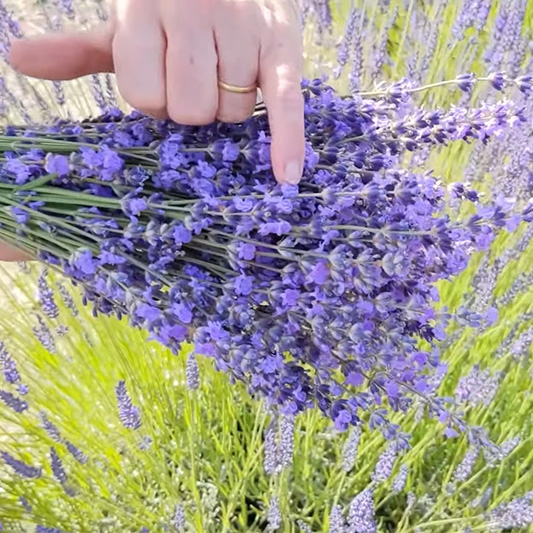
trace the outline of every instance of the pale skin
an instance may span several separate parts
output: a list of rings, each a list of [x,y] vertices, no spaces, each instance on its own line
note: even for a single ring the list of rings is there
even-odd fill
[[[258,92],[238,93],[219,87],[218,80],[236,87],[259,86],[268,111],[272,138],[271,150],[273,173],[279,183],[297,184],[301,178],[305,151],[303,105],[301,85],[303,55],[299,18],[296,0],[114,0],[111,21],[93,30],[80,33],[56,34],[12,42],[11,65],[27,76],[52,80],[69,80],[94,73],[115,72],[120,94],[131,106],[157,118],[168,118],[185,125],[205,125],[217,120],[228,122],[240,122],[252,115]],[[21,261],[28,257],[8,244],[0,243],[0,261]]]

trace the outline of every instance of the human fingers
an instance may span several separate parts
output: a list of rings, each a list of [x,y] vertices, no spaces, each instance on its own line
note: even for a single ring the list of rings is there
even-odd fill
[[[181,124],[190,125],[203,125],[214,121],[217,115],[218,101],[217,72],[217,57],[209,7],[207,2],[192,2],[188,0],[164,0],[162,11],[162,19],[167,39],[166,70],[166,89],[167,111],[171,119]]]
[[[9,244],[0,241],[0,261],[12,262],[17,261],[25,261],[31,258],[25,253]]]
[[[260,42],[257,30],[257,7],[253,4],[240,1],[222,2],[216,16],[215,34],[216,46],[218,57],[218,78],[222,83],[219,87],[219,94],[217,118],[224,122],[241,122],[252,115],[256,104],[257,94],[256,86],[258,77]],[[223,84],[228,84],[242,89],[247,92],[236,92]]]
[[[302,42],[297,14],[293,6],[286,2],[280,3],[277,9],[271,9],[266,18],[267,35],[263,44],[260,62],[259,82],[268,112],[272,139],[271,149],[273,170],[277,181],[281,183],[296,184],[300,181],[302,175],[305,155],[304,102],[301,87],[303,64],[303,53]]]
[[[117,84],[120,92],[124,99],[133,107],[147,114],[161,118],[166,117],[166,94],[165,63],[166,43],[159,17],[159,12],[151,3],[144,0],[129,0],[123,9],[116,13],[115,31],[112,46]]]
[[[10,62],[13,68],[26,75],[33,77],[52,80],[68,80],[95,73],[113,71],[112,42],[112,33],[109,26],[103,26],[94,30],[85,32],[47,35],[26,39],[17,40],[12,43],[10,54]]]

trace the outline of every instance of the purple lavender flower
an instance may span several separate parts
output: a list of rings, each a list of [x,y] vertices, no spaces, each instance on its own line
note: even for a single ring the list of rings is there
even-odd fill
[[[79,311],[74,300],[69,292],[64,285],[60,283],[58,286],[58,290],[61,297],[65,305],[70,311],[74,317],[79,316]]]
[[[312,531],[310,527],[302,520],[298,520],[297,522],[297,526],[300,532],[303,533],[312,533]]]
[[[119,381],[116,387],[116,395],[120,421],[126,429],[139,430],[141,423],[138,407],[133,406],[131,399],[128,394],[125,381]]]
[[[264,436],[264,469],[266,474],[270,475],[276,473],[280,465],[279,462],[277,436],[277,426],[273,421],[266,430]]]
[[[197,390],[200,385],[199,370],[198,365],[195,354],[192,352],[187,356],[186,367],[186,376],[187,388],[190,390]]]
[[[6,383],[13,384],[20,382],[21,378],[14,360],[11,356],[6,349],[4,344],[0,340],[0,367]]]
[[[400,493],[404,490],[407,480],[409,472],[409,469],[407,465],[403,464],[400,468],[399,472],[393,480],[392,485],[392,492],[396,494]]]
[[[32,511],[32,507],[29,502],[25,497],[21,496],[19,497],[19,501],[24,508],[28,513],[31,513]],[[0,530],[1,532],[1,528]]]
[[[38,279],[38,295],[40,304],[43,311],[45,315],[52,319],[57,318],[59,314],[59,310],[54,300],[54,294],[48,284],[46,279],[48,271],[44,270]]]
[[[180,504],[176,505],[174,513],[171,524],[174,529],[177,533],[182,533],[186,531],[187,524],[184,509]]]
[[[382,482],[387,480],[391,476],[394,465],[397,456],[398,450],[397,445],[394,441],[388,445],[386,449],[379,458],[374,471],[372,475],[372,480],[376,483]]]
[[[350,505],[348,517],[348,533],[377,533],[377,525],[374,516],[373,488],[367,488],[358,494],[352,501]]]
[[[29,407],[27,402],[15,396],[11,393],[6,391],[0,390],[0,400],[6,405],[14,411],[18,413],[21,413],[27,410]]]
[[[531,503],[531,494],[517,498],[508,503],[501,504],[489,514],[489,523],[503,530],[509,530],[525,528],[533,524],[533,507]]]
[[[361,435],[362,433],[360,425],[351,430],[347,440],[344,447],[342,459],[341,463],[341,467],[344,472],[349,472],[354,466],[359,446]]]
[[[466,453],[463,459],[456,469],[454,473],[454,480],[457,482],[463,482],[467,480],[470,476],[479,455],[479,451],[480,451],[478,446],[471,446]]]
[[[294,436],[295,426],[295,417],[291,415],[284,415],[280,417],[279,426],[279,435],[280,435],[278,451],[277,455],[281,468],[289,467],[293,461]]]
[[[87,463],[88,459],[89,458],[74,445],[68,441],[65,441],[65,445],[70,454],[81,464],[83,464]]]
[[[67,481],[67,476],[65,471],[61,460],[55,448],[51,446],[50,451],[50,458],[52,471],[55,477],[63,486]]]
[[[44,348],[48,351],[53,354],[57,353],[55,341],[49,328],[44,321],[40,315],[36,315],[38,326],[32,328],[34,334],[36,338]]]
[[[55,442],[59,443],[63,442],[63,439],[58,428],[49,420],[44,412],[40,412],[39,415],[42,423],[42,427],[44,428],[46,432]]]
[[[35,529],[35,533],[67,533],[57,528],[43,526],[41,525],[37,525]]]
[[[31,203],[31,219],[12,223],[14,235],[24,230],[43,261],[58,268],[83,288],[83,299],[98,313],[123,316],[177,354],[183,341],[194,342],[197,352],[212,358],[217,368],[246,383],[251,393],[265,396],[272,408],[289,417],[316,406],[342,430],[361,425],[366,411],[370,425],[390,439],[401,441],[398,427],[389,420],[389,411],[406,412],[415,394],[431,395],[427,412],[447,422],[448,434],[463,427],[430,387],[440,368],[440,344],[446,335],[441,320],[435,320],[436,283],[462,273],[474,251],[487,248],[502,231],[513,231],[520,219],[529,220],[529,210],[482,198],[473,191],[456,195],[458,206],[468,203],[473,214],[467,218],[448,216],[446,191],[433,175],[400,167],[405,152],[421,153],[457,141],[482,141],[501,136],[526,119],[521,106],[510,101],[485,103],[471,110],[458,106],[448,111],[419,109],[411,96],[418,88],[408,80],[378,87],[368,99],[364,94],[342,99],[321,80],[303,81],[308,139],[303,183],[299,186],[277,186],[271,175],[269,117],[260,109],[246,124],[189,128],[166,121],[154,121],[136,112],[127,117],[112,109],[96,122],[53,124],[54,139],[61,143],[77,136],[85,140],[83,146],[61,154],[68,158],[70,175],[48,181],[44,197],[39,188],[18,188],[50,177],[46,169],[47,145],[2,152],[6,161],[0,162],[0,180],[5,191],[23,213]],[[117,389],[120,418],[126,427],[138,428],[141,420],[122,383]],[[468,309],[449,320],[482,327],[485,314]],[[51,133],[49,127],[9,130],[13,143],[37,133],[38,139]],[[352,46],[353,81],[359,81],[361,36],[359,31]],[[50,351],[56,348],[42,318],[35,333]],[[50,206],[67,192],[71,202],[67,216]],[[454,83],[468,89],[476,80],[458,77]],[[48,164],[64,165],[66,160],[49,157]],[[420,339],[433,347],[421,352]],[[527,78],[519,82],[528,91]]]
[[[455,393],[458,400],[473,407],[481,404],[487,406],[492,402],[498,390],[501,378],[501,373],[492,374],[490,369],[481,370],[476,364],[468,375],[460,379]]]
[[[331,510],[329,517],[329,533],[346,533],[346,524],[343,516],[341,507],[338,505],[334,505]]]
[[[23,477],[28,478],[39,478],[41,475],[41,469],[36,467],[31,466],[21,461],[16,459],[11,455],[7,452],[0,452],[0,455],[6,464],[12,468],[15,472]]]
[[[268,521],[267,530],[270,531],[276,531],[280,529],[282,525],[282,517],[278,498],[274,495],[270,500],[267,517],[267,523]]]

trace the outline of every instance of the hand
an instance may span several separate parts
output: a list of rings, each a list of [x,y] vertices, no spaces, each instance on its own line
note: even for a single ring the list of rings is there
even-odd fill
[[[47,36],[14,42],[11,51],[11,63],[18,71],[30,76],[54,80],[67,80],[98,72],[115,72],[120,93],[131,106],[156,117],[169,117],[180,124],[197,125],[208,124],[216,119],[228,122],[240,122],[252,114],[256,101],[256,91],[245,94],[238,94],[218,87],[218,79],[233,86],[248,87],[258,83],[268,110],[272,135],[272,160],[274,175],[280,183],[298,183],[301,177],[305,152],[303,106],[301,83],[303,56],[296,0],[115,0],[111,22],[90,32]]]

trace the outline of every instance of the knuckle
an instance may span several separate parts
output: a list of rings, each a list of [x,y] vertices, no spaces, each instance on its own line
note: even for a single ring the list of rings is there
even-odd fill
[[[166,104],[164,96],[152,93],[140,93],[134,89],[126,87],[121,87],[119,83],[119,91],[121,95],[130,106],[148,115],[159,115],[164,111]]]
[[[203,107],[198,105],[190,106],[185,106],[173,104],[169,104],[168,109],[168,114],[172,120],[182,125],[195,126],[207,125],[215,121],[217,113],[215,109],[208,106]]]

